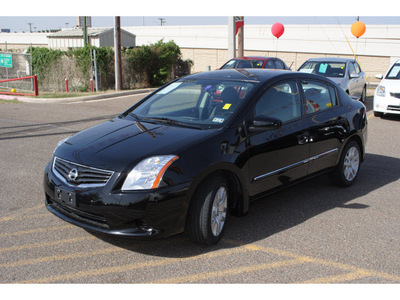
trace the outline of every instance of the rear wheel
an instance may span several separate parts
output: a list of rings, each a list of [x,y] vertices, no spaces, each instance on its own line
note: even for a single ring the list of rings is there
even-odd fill
[[[357,142],[351,140],[346,146],[341,156],[339,163],[335,169],[330,175],[330,178],[334,184],[341,186],[349,186],[353,184],[357,177],[359,172],[361,161],[361,155],[360,148]]]
[[[191,201],[189,209],[186,227],[186,232],[191,240],[197,243],[208,245],[214,245],[220,240],[223,234],[226,222],[228,207],[228,185],[224,177],[220,176],[214,176],[207,180],[200,185]]]

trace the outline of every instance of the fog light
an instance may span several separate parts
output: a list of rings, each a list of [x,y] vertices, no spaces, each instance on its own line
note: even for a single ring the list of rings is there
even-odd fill
[[[137,221],[136,222],[137,226],[142,230],[145,231],[150,232],[154,229],[150,227],[149,227],[147,223],[143,220],[139,220]]]

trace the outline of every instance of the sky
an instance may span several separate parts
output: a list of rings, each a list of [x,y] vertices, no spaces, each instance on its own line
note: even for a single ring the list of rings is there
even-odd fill
[[[272,24],[276,22],[280,22],[284,24],[351,24],[355,22],[357,18],[367,24],[382,24],[387,25],[400,24],[400,17],[379,16],[245,16],[245,24]],[[6,28],[11,30],[11,32],[34,32],[43,30],[71,28],[77,25],[77,16],[0,16],[0,28]],[[167,16],[121,16],[121,26],[160,26],[163,21],[163,26],[182,25],[226,25],[228,22],[228,16],[213,16],[209,17],[205,16]],[[92,27],[114,27],[114,16],[92,16]]]
[[[366,5],[367,2],[342,0],[335,0],[334,4],[320,0],[281,0],[277,1],[271,0],[248,0],[244,1],[212,0],[189,1],[175,0],[162,1],[158,0],[145,1],[123,0],[115,0],[108,2],[91,2],[79,0],[58,1],[55,8],[54,1],[40,0],[36,2],[24,0],[20,0],[21,5],[16,9],[8,9],[3,5],[0,14],[0,28],[9,29],[13,32],[24,32],[56,29],[71,28],[77,25],[77,15],[84,16],[92,16],[92,27],[114,27],[114,16],[121,16],[121,26],[161,26],[161,21],[163,26],[182,25],[225,25],[229,22],[227,16],[245,16],[245,24],[271,24],[278,22],[285,24],[351,24],[355,22],[357,17],[366,24],[400,25],[400,16],[382,15],[382,11],[390,14],[390,9],[382,9],[393,1],[387,0],[379,0],[381,9],[377,10],[374,5]],[[15,10],[19,14],[14,14]]]

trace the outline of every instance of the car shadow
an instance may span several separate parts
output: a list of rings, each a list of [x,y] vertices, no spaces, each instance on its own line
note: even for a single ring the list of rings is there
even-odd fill
[[[193,243],[184,234],[159,240],[137,240],[117,238],[95,234],[101,239],[106,242],[125,249],[153,256],[181,258],[197,256],[206,253],[253,243],[259,241],[296,226],[316,216],[337,208],[360,210],[368,209],[370,207],[362,203],[352,201],[360,198],[379,188],[396,181],[400,178],[398,170],[400,159],[396,158],[373,154],[366,154],[365,161],[362,165],[357,181],[353,186],[346,188],[337,187],[331,184],[327,175],[322,175],[309,180],[256,201],[250,205],[249,213],[242,218],[230,217],[225,230],[224,238],[215,246],[204,246]]]

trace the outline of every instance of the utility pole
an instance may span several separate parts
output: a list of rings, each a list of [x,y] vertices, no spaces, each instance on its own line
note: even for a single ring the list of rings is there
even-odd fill
[[[34,24],[30,22],[26,24],[28,24],[29,25],[30,29],[30,33],[32,33],[31,26]]]
[[[235,18],[233,17],[228,17],[228,60],[236,57],[236,41],[235,34],[236,36],[235,27]]]
[[[116,91],[122,90],[122,73],[121,52],[121,32],[120,21],[120,17],[115,17],[114,22],[114,45],[115,67],[115,87]]]
[[[86,47],[88,42],[87,26],[87,20],[85,15],[83,18],[83,35],[84,43],[84,47]]]
[[[238,35],[238,57],[240,57],[244,56],[244,26],[241,26],[238,30],[237,37]],[[240,16],[241,20],[244,21],[244,16]]]
[[[160,26],[163,26],[164,23],[166,23],[165,18],[158,18],[160,21]]]

